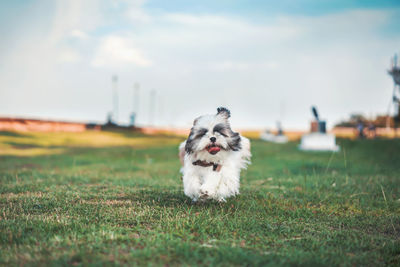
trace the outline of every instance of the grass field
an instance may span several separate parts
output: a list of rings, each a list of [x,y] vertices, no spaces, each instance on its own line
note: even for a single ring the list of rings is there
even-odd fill
[[[242,265],[365,266],[400,265],[400,140],[339,140],[342,150],[337,153],[305,153],[297,150],[297,143],[293,142],[283,145],[272,144],[252,140],[253,164],[242,175],[241,195],[222,204],[212,202],[195,206],[183,193],[177,155],[177,145],[182,139],[175,137],[158,136],[154,137],[121,132],[47,133],[23,133],[1,132],[0,137],[0,265],[193,265]]]

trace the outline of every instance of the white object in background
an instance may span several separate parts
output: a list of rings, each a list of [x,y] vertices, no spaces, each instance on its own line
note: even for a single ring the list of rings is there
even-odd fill
[[[286,143],[288,142],[288,138],[284,135],[275,135],[269,132],[265,132],[260,135],[260,139],[263,139],[261,140],[277,143]]]
[[[302,136],[300,145],[299,146],[300,150],[313,151],[339,151],[339,147],[336,143],[336,139],[335,135],[331,134],[322,133],[314,132],[315,133],[306,134]]]

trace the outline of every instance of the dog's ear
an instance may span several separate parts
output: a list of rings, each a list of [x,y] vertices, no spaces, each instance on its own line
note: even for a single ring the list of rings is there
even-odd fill
[[[193,122],[193,126],[195,126],[200,118],[199,116],[198,118],[196,118]]]
[[[231,134],[228,143],[229,147],[234,151],[238,151],[241,150],[242,147],[241,142],[241,138],[239,133],[231,131]]]
[[[217,110],[217,115],[220,115],[226,118],[226,119],[230,118],[230,112],[227,108],[223,107],[218,107]]]
[[[185,146],[184,148],[187,153],[192,153],[193,151],[194,142],[193,138],[194,134],[194,129],[192,128],[189,135],[187,140],[186,141]]]

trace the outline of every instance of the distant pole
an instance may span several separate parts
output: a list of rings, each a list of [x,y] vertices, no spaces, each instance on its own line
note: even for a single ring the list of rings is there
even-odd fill
[[[117,75],[113,75],[112,77],[113,91],[113,111],[114,123],[116,123],[117,125],[118,119],[118,92],[117,87],[118,77]]]
[[[394,125],[395,133],[396,135],[396,127],[397,127],[400,120],[400,111],[399,107],[400,103],[400,98],[397,94],[397,89],[400,88],[400,67],[398,67],[398,56],[396,53],[391,60],[391,64],[392,66],[388,73],[392,76],[394,84],[392,98],[393,105],[395,110],[393,116]],[[389,107],[388,114],[388,118],[390,115],[390,109]],[[387,126],[389,122],[389,119],[387,119]]]
[[[155,106],[155,102],[156,92],[153,88],[150,92],[150,97],[149,114],[149,124],[150,126],[154,126],[154,118]]]
[[[139,101],[139,91],[140,85],[139,83],[135,83],[133,86],[133,104],[132,111],[130,117],[130,126],[131,126],[135,127],[137,118]]]

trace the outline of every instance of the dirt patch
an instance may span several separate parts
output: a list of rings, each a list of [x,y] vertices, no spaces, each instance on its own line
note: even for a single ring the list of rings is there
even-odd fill
[[[34,197],[41,198],[47,193],[39,192],[34,192],[26,191],[28,192],[12,193],[6,193],[0,194],[0,198],[5,198],[8,200],[17,199],[23,197]]]
[[[105,200],[83,200],[83,199],[79,201],[82,204],[98,205],[115,206],[122,206],[131,205],[133,201],[129,200],[119,200],[115,199]]]

